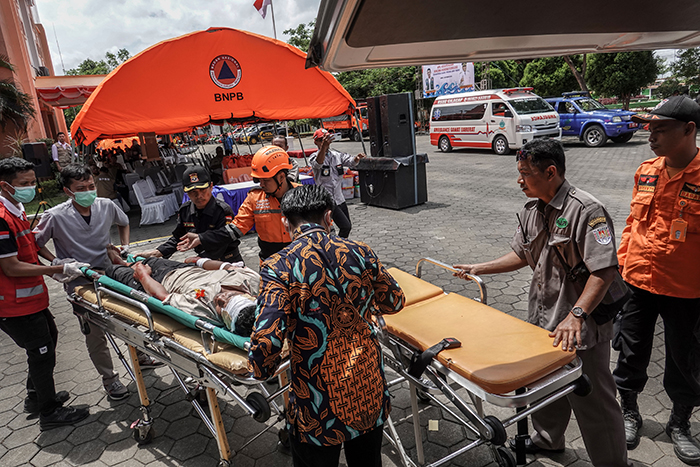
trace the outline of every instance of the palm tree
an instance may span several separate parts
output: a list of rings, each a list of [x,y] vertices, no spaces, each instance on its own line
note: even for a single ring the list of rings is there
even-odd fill
[[[0,80],[0,125],[4,131],[7,124],[11,122],[19,129],[26,130],[27,125],[29,120],[35,117],[36,113],[32,103],[31,96],[21,91],[16,85],[12,79]],[[14,67],[9,61],[8,56],[0,55],[0,68],[4,68],[14,72]]]

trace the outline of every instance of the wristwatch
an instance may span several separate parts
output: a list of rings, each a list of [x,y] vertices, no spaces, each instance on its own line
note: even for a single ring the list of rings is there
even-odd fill
[[[577,306],[576,306],[571,309],[571,314],[577,318],[582,318],[584,322],[588,317],[588,315],[581,307]]]

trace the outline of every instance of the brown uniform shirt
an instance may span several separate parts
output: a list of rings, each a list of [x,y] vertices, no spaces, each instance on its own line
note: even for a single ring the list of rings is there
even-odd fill
[[[553,249],[556,245],[570,267],[574,267],[583,260],[590,272],[618,265],[613,225],[609,215],[601,203],[591,195],[570,185],[566,180],[548,205],[539,200],[534,200],[527,203],[519,215],[524,228],[518,227],[511,244],[514,251],[521,259],[526,259],[533,270],[533,275],[529,295],[528,322],[551,331],[565,318],[575,304],[582,291],[582,286],[566,279],[566,272]],[[591,318],[584,322],[582,329],[582,350],[612,338],[612,321],[600,326]],[[549,235],[545,227],[545,220],[549,228]]]

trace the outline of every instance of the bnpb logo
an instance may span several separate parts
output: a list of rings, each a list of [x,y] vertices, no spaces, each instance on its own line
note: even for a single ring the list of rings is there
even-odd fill
[[[209,73],[212,80],[216,85],[224,89],[232,89],[240,82],[242,71],[240,66],[236,59],[229,55],[220,55],[215,58],[212,61],[209,68]]]

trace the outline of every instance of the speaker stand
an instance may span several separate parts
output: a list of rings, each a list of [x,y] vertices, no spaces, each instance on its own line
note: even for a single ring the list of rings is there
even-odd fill
[[[40,181],[37,178],[37,191],[39,195],[39,205],[35,214],[34,215],[30,224],[30,231],[34,227],[37,221],[40,211],[42,214],[53,206],[46,200]]]

